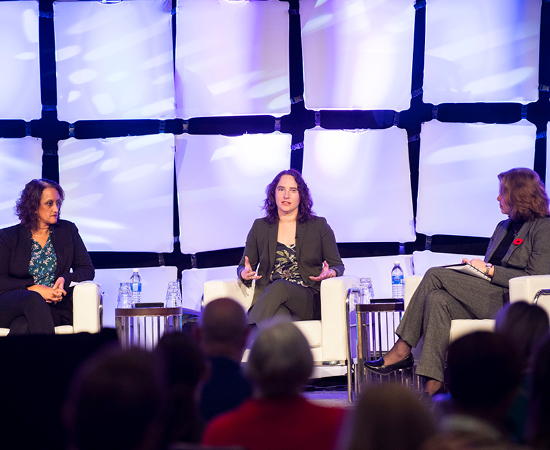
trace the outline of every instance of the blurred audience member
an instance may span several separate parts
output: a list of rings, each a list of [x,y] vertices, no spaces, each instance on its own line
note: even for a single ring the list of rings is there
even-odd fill
[[[313,360],[307,340],[293,323],[277,323],[260,331],[251,349],[248,365],[248,373],[253,385],[254,399],[246,401],[237,409],[214,418],[207,426],[202,444],[222,446],[241,446],[249,450],[329,450],[333,448],[343,417],[343,409],[317,406],[309,402],[300,394],[313,369]]]
[[[249,328],[243,307],[235,301],[229,298],[221,298],[211,302],[206,305],[202,314],[198,331],[203,350],[210,361],[211,369],[210,379],[204,386],[201,397],[200,410],[204,420],[208,421],[217,415],[239,406],[243,400],[251,397],[252,391],[250,384],[242,375],[240,365],[248,334]]]
[[[422,444],[436,433],[436,427],[431,414],[423,403],[408,389],[400,385],[389,383],[369,386],[361,396],[356,406],[353,419],[349,444],[344,447],[348,450],[416,450],[421,448]]]
[[[535,354],[532,372],[532,380],[528,420],[526,424],[526,432],[527,440],[530,446],[536,449],[550,449],[550,386],[549,382],[550,378],[550,338],[547,337]]]
[[[550,325],[547,313],[536,304],[524,302],[507,303],[497,315],[495,331],[507,337],[518,351],[518,357],[517,364],[521,366],[523,373],[523,378],[507,418],[508,426],[513,435],[516,442],[524,442],[524,429],[528,410],[531,379],[530,367],[533,353],[535,349],[548,334]]]
[[[461,337],[450,345],[448,354],[449,386],[454,411],[441,421],[442,433],[427,444],[426,449],[448,449],[457,450],[474,448],[483,449],[509,449],[519,447],[511,443],[511,438],[506,431],[504,422],[521,380],[522,368],[517,364],[518,356],[516,349],[507,338],[497,333],[485,332],[477,332]]]
[[[207,366],[202,352],[197,342],[190,336],[181,332],[171,332],[163,335],[154,351],[160,367],[165,368],[168,381],[170,400],[170,417],[167,422],[169,441],[176,442],[199,443],[204,429],[204,424],[199,413],[199,401],[202,387],[207,377]]]
[[[165,427],[167,394],[164,388],[165,383],[155,365],[154,359],[150,353],[136,348],[125,350],[111,348],[94,356],[82,366],[73,379],[64,411],[64,421],[66,426],[70,448],[76,450],[159,450],[165,447]]]

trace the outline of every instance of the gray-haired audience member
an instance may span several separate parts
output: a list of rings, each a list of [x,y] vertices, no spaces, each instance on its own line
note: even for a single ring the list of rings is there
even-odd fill
[[[343,409],[322,407],[309,402],[300,394],[313,369],[313,360],[307,340],[293,323],[277,323],[262,330],[258,335],[251,349],[248,364],[248,373],[253,385],[255,399],[245,401],[239,408],[214,418],[207,426],[202,443],[206,445],[225,446],[240,446],[250,450],[332,450],[343,418]]]
[[[200,405],[200,409],[203,419],[208,421],[218,414],[234,408],[241,404],[243,400],[251,397],[252,391],[251,384],[242,376],[240,364],[246,344],[249,331],[244,310],[240,304],[229,298],[220,298],[207,304],[202,313],[198,330],[202,347],[211,364],[211,375],[209,380],[203,388]]]
[[[68,434],[69,448],[76,450],[159,450],[165,447],[165,429],[167,394],[164,387],[166,383],[157,369],[151,353],[135,348],[124,350],[117,348],[109,348],[87,361],[79,370],[73,379],[64,411],[64,420]]]
[[[436,427],[431,413],[427,408],[411,390],[403,386],[392,383],[384,383],[369,386],[361,396],[355,408],[349,442],[345,447],[348,450],[416,450],[421,448],[424,442],[436,434]]]
[[[448,353],[449,385],[453,407],[451,414],[443,418],[441,425],[443,431],[437,439],[432,440],[427,449],[451,449],[456,450],[476,448],[490,449],[502,449],[517,448],[511,441],[511,436],[507,433],[504,422],[522,377],[522,367],[517,364],[518,356],[516,349],[506,337],[493,332],[476,332],[464,336],[452,343]]]
[[[529,394],[531,382],[531,363],[534,352],[540,343],[548,334],[550,325],[547,313],[536,304],[521,301],[519,302],[509,303],[497,314],[495,331],[509,338],[510,342],[517,348],[519,357],[516,363],[522,367],[523,375],[521,383],[507,417],[507,424],[514,437],[516,442],[525,442],[524,432],[529,406]]]

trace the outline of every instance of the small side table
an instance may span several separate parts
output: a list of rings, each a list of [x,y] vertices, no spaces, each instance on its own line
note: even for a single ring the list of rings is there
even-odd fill
[[[355,369],[355,395],[358,396],[361,392],[362,387],[370,381],[370,373],[364,366],[364,361],[378,359],[393,346],[397,339],[395,331],[402,317],[404,309],[404,302],[390,302],[388,303],[381,303],[359,304],[355,305],[356,315],[357,339],[357,363]]]
[[[152,308],[115,308],[115,322],[117,333],[122,344],[126,348],[132,346],[140,346],[146,348],[154,348],[163,334],[170,331],[181,330],[183,325],[183,315],[198,315],[198,313],[181,307],[173,307],[169,308],[161,307],[156,307]]]

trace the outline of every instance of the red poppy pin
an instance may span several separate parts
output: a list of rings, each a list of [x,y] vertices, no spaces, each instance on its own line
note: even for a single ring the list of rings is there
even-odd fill
[[[514,240],[513,243],[513,244],[517,246],[523,243],[523,239],[519,238],[518,238]]]

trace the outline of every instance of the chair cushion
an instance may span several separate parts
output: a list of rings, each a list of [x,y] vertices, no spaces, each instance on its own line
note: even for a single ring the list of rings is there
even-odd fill
[[[495,320],[491,319],[456,319],[451,321],[450,342],[452,342],[465,335],[478,331],[494,331]]]
[[[321,347],[322,343],[322,329],[320,320],[312,320],[308,321],[299,321],[293,322],[303,334],[306,338],[311,348]]]

